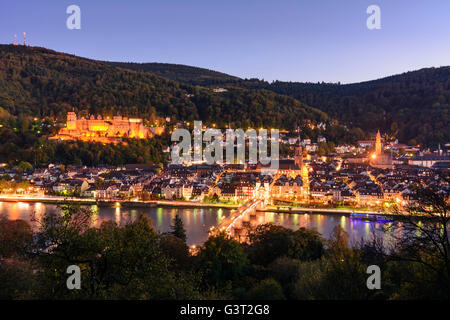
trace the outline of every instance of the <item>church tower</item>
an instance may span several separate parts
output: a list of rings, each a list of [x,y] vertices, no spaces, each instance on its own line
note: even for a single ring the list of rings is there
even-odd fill
[[[303,165],[303,155],[302,148],[300,145],[300,140],[297,145],[295,147],[294,157],[294,161],[295,165],[297,165],[300,170],[302,169]]]
[[[376,136],[375,153],[377,156],[381,155],[382,152],[381,137],[379,129]]]

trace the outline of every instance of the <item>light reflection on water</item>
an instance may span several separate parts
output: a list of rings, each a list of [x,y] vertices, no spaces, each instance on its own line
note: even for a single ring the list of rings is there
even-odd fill
[[[269,212],[263,213],[257,212],[257,221],[262,224],[262,221],[271,222],[282,225],[295,230],[301,227],[318,230],[325,238],[329,238],[335,226],[339,225],[349,234],[350,242],[355,243],[363,239],[372,239],[373,233],[375,230],[380,235],[383,224],[375,221],[367,221],[358,219],[354,219],[347,215],[339,214],[290,214],[284,213],[276,214]],[[261,215],[266,214],[262,218]]]
[[[188,244],[202,244],[207,238],[210,227],[217,225],[230,214],[231,210],[219,208],[178,208],[156,207],[149,208],[99,207],[93,204],[90,208],[93,212],[93,225],[100,226],[103,221],[113,221],[122,226],[138,218],[140,214],[145,214],[150,217],[156,229],[162,232],[168,231],[175,215],[179,214],[184,223],[186,231]],[[345,215],[337,214],[294,214],[267,212],[258,212],[253,220],[252,225],[272,222],[288,228],[297,229],[301,227],[315,229],[322,234],[325,238],[329,237],[334,227],[338,224],[349,233],[350,239],[353,243],[362,239],[370,239],[374,229],[379,229],[385,224],[373,221],[356,220]],[[54,212],[59,209],[55,204],[0,202],[0,215],[5,215],[10,219],[22,219],[30,222],[33,213],[38,220],[46,212]],[[389,236],[385,235],[385,242]]]

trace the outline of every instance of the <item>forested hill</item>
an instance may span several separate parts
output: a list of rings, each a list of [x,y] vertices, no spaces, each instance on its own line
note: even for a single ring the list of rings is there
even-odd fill
[[[379,128],[402,141],[411,144],[417,143],[435,146],[439,143],[450,143],[450,67],[423,69],[372,81],[345,85],[277,82],[260,86],[278,93],[288,95],[300,100],[311,106],[318,108],[328,113],[330,117],[338,119],[350,126],[355,126],[374,131]]]
[[[185,83],[195,84],[201,81],[204,86],[212,86],[237,87],[249,89],[263,89],[270,90],[279,94],[287,95],[325,112],[332,118],[339,119],[343,123],[354,128],[362,128],[366,131],[374,132],[378,129],[406,143],[415,144],[437,145],[439,143],[446,143],[450,141],[449,117],[450,95],[450,67],[428,68],[371,81],[351,84],[307,83],[275,81],[271,83],[255,79],[241,79],[221,74],[211,74],[209,70],[198,68],[193,68],[193,73],[186,77],[186,66],[160,64],[156,70],[151,67],[142,70],[173,78]],[[130,64],[122,66],[126,68],[131,68]]]
[[[142,72],[149,72],[162,77],[184,83],[203,86],[220,85],[223,83],[232,83],[241,79],[224,73],[223,73],[207,69],[183,65],[178,64],[156,63],[142,63],[110,62],[111,65]]]
[[[134,63],[116,63],[91,60],[42,48],[6,45],[0,45],[0,118],[8,114],[16,115],[51,116],[64,119],[67,111],[74,109],[82,114],[95,113],[110,115],[118,112],[124,115],[143,117],[149,119],[155,116],[170,116],[175,119],[192,120],[199,119],[224,125],[229,123],[237,127],[273,126],[290,129],[303,120],[323,121],[329,118],[336,119],[354,129],[361,128],[367,133],[379,129],[404,143],[433,145],[450,142],[449,116],[450,94],[450,67],[423,69],[372,81],[345,85],[320,83],[274,82],[270,83],[256,79],[242,79],[206,69],[159,63],[138,64]],[[230,91],[222,93],[214,93],[208,87],[226,86]]]
[[[119,112],[124,115],[144,117],[148,119],[154,116],[170,116],[174,119],[191,120],[200,120],[222,124],[231,124],[237,127],[246,127],[273,126],[281,128],[294,128],[297,121],[304,119],[315,121],[323,121],[327,119],[327,115],[319,110],[311,108],[295,99],[266,90],[251,90],[239,88],[222,93],[215,93],[206,88],[181,83],[160,77],[148,72],[140,72],[126,69],[104,62],[87,59],[42,48],[6,45],[0,45],[0,114],[43,116],[52,116],[65,120],[65,113],[73,109],[82,114],[95,113],[109,115]]]

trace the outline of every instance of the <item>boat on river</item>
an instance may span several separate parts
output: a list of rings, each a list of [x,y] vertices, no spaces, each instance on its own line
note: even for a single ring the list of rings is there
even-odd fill
[[[357,213],[353,211],[350,214],[350,219],[355,220],[365,221],[370,222],[387,223],[392,222],[392,220],[381,215],[365,213]]]

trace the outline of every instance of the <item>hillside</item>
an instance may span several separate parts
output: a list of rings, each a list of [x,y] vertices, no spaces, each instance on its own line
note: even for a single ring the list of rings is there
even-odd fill
[[[49,117],[63,122],[67,111],[76,110],[80,115],[97,114],[111,115],[117,113],[129,116],[138,116],[150,121],[158,116],[169,116],[174,120],[202,120],[208,124],[215,123],[222,127],[229,124],[235,127],[275,127],[291,129],[305,120],[328,121],[335,119],[349,127],[350,131],[338,125],[328,127],[325,137],[337,143],[353,141],[379,129],[404,143],[434,146],[450,142],[449,116],[450,94],[450,67],[424,69],[377,80],[347,85],[319,83],[274,82],[270,83],[254,79],[242,79],[206,69],[177,65],[156,63],[140,64],[96,61],[37,47],[0,45],[0,121],[4,126],[3,130],[21,127],[21,123],[4,121],[10,114],[14,117]],[[222,93],[214,93],[207,87],[226,86],[230,91]],[[24,141],[24,139],[12,139],[10,134],[0,134],[1,141]],[[319,132],[311,132],[306,126],[302,135],[315,138]]]
[[[223,73],[207,69],[177,64],[157,63],[136,63],[114,62],[110,62],[111,65],[136,71],[145,72],[149,72],[168,79],[188,84],[204,86],[220,85],[223,83],[230,83],[241,80],[239,78]]]
[[[337,119],[351,128],[361,128],[372,133],[379,129],[383,131],[405,143],[435,146],[439,143],[446,143],[450,141],[449,117],[450,95],[450,66],[439,68],[428,68],[371,81],[351,84],[307,83],[277,81],[270,83],[256,79],[241,79],[221,74],[217,77],[211,78],[209,83],[204,82],[205,85],[215,86],[236,87],[251,89],[263,89],[290,96],[325,112],[332,118]],[[157,71],[150,68],[143,71],[156,72],[163,77],[166,72],[173,78],[177,78],[182,82],[192,84],[197,82],[196,76],[204,80],[210,73],[201,73],[205,69],[195,68],[195,73],[190,77],[185,77],[185,66],[160,64]]]
[[[214,93],[208,88],[186,84],[157,76],[151,73],[131,70],[104,62],[87,59],[42,48],[6,45],[0,45],[0,163],[5,162],[14,165],[24,162],[23,167],[47,165],[51,162],[92,165],[103,164],[145,163],[158,164],[164,163],[166,157],[162,152],[162,146],[170,144],[170,137],[156,138],[144,141],[129,141],[125,144],[114,145],[74,142],[56,143],[47,139],[59,129],[54,122],[65,122],[67,112],[74,110],[81,116],[92,114],[135,116],[144,118],[148,123],[159,117],[171,117],[171,124],[181,120],[203,120],[206,125],[216,124],[222,128],[229,124],[235,128],[260,127],[272,127],[292,129],[299,123],[327,121],[329,116],[317,109],[311,108],[295,99],[267,90],[253,90],[237,88],[221,93]],[[347,139],[350,135],[344,129]]]
[[[292,98],[264,90],[250,90],[238,88],[225,93],[217,94],[208,89],[187,84],[183,84],[154,75],[148,72],[139,72],[125,69],[104,62],[91,60],[57,52],[43,48],[5,45],[0,45],[0,107],[13,115],[26,114],[39,117],[48,116],[64,119],[66,112],[73,109],[82,114],[95,113],[109,115],[116,113],[150,119],[154,116],[170,116],[176,120],[202,120],[209,123],[232,124],[238,127],[256,126],[274,126],[282,128],[293,128],[298,119],[325,120],[327,115]],[[297,119],[293,119],[293,113]]]
[[[263,87],[278,93],[291,96],[328,113],[330,117],[338,119],[352,127],[357,126],[372,131],[372,132],[379,128],[402,141],[411,144],[421,144],[437,146],[438,143],[450,143],[450,113],[450,67],[423,69],[372,81],[345,85],[296,83],[276,82]]]

